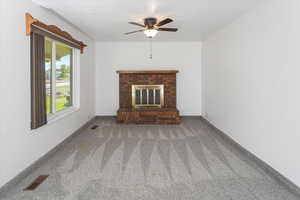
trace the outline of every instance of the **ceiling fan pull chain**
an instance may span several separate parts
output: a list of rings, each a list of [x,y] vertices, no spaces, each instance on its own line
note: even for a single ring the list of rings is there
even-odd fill
[[[152,59],[153,58],[152,51],[152,38],[150,38],[150,57],[148,58]]]

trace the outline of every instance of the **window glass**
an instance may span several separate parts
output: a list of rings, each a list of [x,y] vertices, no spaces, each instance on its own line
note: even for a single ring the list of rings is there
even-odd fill
[[[51,68],[52,64],[52,42],[48,40],[45,40],[45,75],[46,83],[45,81],[46,91],[46,108],[47,114],[52,113],[52,86],[51,88],[52,72]]]
[[[46,104],[47,114],[53,114],[57,112],[61,111],[72,106],[73,106],[72,95],[72,85],[73,81],[72,79],[73,69],[72,65],[73,55],[73,49],[70,47],[54,41],[46,39],[45,42],[45,74],[46,100]]]
[[[60,111],[68,107],[72,106],[72,95],[71,97],[72,91],[71,85],[72,79],[71,80],[72,68],[72,48],[57,43],[56,46],[56,76],[55,87],[56,95],[55,103],[56,107],[56,111]]]

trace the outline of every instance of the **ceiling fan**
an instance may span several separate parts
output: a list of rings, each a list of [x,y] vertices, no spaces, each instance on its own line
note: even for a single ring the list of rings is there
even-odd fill
[[[144,28],[142,29],[130,32],[125,33],[125,35],[127,35],[139,32],[144,32],[144,34],[149,38],[154,38],[158,31],[162,31],[175,32],[179,29],[175,28],[161,28],[161,26],[163,26],[169,23],[173,22],[173,20],[169,18],[167,18],[163,20],[158,22],[157,18],[151,17],[149,17],[144,19],[144,25],[139,23],[133,22],[129,22],[129,24],[136,25]]]

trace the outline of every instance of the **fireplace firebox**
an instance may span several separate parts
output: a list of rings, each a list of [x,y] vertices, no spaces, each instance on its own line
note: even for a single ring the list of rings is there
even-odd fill
[[[117,113],[117,122],[122,123],[153,124],[176,124],[180,123],[179,112],[176,107],[176,74],[179,71],[173,70],[161,70],[157,71],[117,71],[119,75],[119,105],[120,107]]]
[[[164,85],[132,85],[132,105],[134,108],[151,107],[156,107],[161,108],[164,104]]]

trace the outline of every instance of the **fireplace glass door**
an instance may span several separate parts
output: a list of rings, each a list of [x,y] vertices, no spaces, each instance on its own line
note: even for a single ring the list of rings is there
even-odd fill
[[[132,105],[134,108],[147,107],[162,107],[164,102],[164,86],[162,85],[132,85]]]

